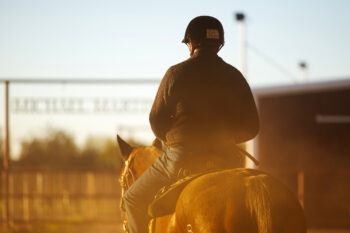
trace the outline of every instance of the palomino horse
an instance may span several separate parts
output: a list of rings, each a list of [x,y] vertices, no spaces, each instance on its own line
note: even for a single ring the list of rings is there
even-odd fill
[[[173,214],[157,218],[153,222],[153,229],[150,228],[150,232],[155,233],[306,233],[306,226],[303,211],[296,197],[280,182],[269,175],[254,169],[237,168],[235,169],[221,170],[203,175],[189,183],[182,191],[176,203],[175,211]],[[131,153],[123,154],[126,163],[121,180],[123,192],[160,156],[161,151],[154,146],[132,148],[132,150],[123,150],[124,143],[118,138],[119,145],[122,152],[127,151]]]

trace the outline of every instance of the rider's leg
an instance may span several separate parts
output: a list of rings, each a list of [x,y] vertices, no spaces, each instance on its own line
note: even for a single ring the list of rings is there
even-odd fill
[[[149,217],[147,213],[149,205],[153,199],[157,191],[162,187],[175,181],[179,168],[181,167],[183,150],[180,148],[168,148],[166,152],[163,153],[150,168],[146,170],[142,176],[136,180],[134,184],[129,188],[125,194],[124,199],[125,208],[127,213],[129,229],[130,233],[144,233],[148,232],[147,226],[148,226]]]

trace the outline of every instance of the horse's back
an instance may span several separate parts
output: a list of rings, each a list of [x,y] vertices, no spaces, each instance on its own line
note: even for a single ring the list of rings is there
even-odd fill
[[[191,228],[192,232],[211,233],[217,232],[238,233],[244,232],[247,233],[266,233],[285,232],[302,233],[306,232],[304,217],[302,209],[294,194],[280,182],[272,177],[262,172],[256,170],[240,168],[215,172],[203,176],[193,181],[185,188],[180,196],[176,207],[174,224],[176,224],[178,229],[185,229]]]

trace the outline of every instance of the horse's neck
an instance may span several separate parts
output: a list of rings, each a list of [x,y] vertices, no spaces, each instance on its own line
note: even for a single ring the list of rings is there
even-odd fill
[[[153,164],[158,157],[160,157],[160,156],[162,152],[158,149],[152,146],[150,147],[145,147],[145,152],[147,155],[147,159],[150,164]]]
[[[143,147],[136,151],[135,152],[134,166],[134,170],[136,171],[138,177],[153,164],[156,160],[161,154],[161,151],[157,149],[154,147]]]

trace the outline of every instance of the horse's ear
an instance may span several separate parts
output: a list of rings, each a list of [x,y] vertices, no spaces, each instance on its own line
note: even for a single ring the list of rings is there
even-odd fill
[[[117,140],[121,154],[124,160],[127,160],[133,149],[134,148],[125,141],[118,135],[117,136]]]
[[[162,150],[163,146],[162,141],[160,139],[156,138],[155,138],[152,143],[152,146],[156,147],[157,149]]]

